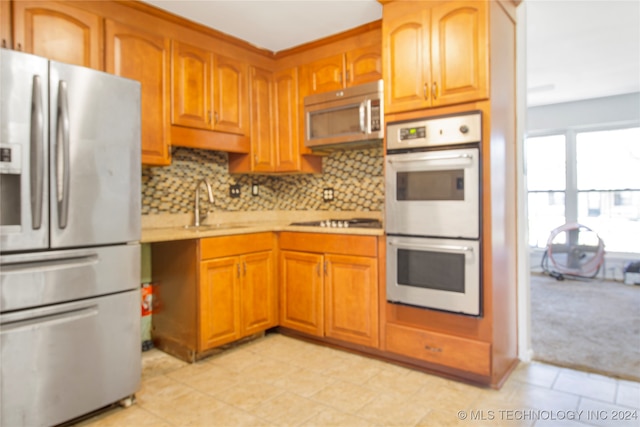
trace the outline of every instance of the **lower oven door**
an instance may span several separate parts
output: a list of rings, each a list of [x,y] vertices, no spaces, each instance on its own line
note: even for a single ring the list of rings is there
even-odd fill
[[[480,291],[480,244],[478,240],[461,240],[390,236],[386,237],[388,242],[387,259],[387,301],[394,303],[401,303],[409,305],[477,316],[481,316]]]
[[[385,162],[385,177],[386,231],[391,234],[474,239],[479,238],[480,208],[480,183],[479,148],[467,148],[396,154],[387,154]]]

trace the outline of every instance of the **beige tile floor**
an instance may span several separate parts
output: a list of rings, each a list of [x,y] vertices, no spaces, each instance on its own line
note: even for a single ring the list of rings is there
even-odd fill
[[[500,391],[472,386],[349,353],[304,342],[277,334],[271,334],[193,364],[187,364],[157,350],[143,353],[143,377],[141,390],[136,394],[137,402],[127,409],[114,408],[77,424],[84,427],[191,426],[471,426],[640,426],[640,384],[537,363],[521,363]]]

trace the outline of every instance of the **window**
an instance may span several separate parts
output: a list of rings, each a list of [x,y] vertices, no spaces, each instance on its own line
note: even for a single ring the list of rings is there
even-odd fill
[[[640,128],[630,128],[602,131],[576,133],[576,161],[578,198],[577,205],[577,220],[598,233],[604,241],[608,251],[623,252],[640,252],[640,241],[629,236],[640,236]]]
[[[569,131],[565,134],[527,138],[525,149],[527,168],[530,247],[544,248],[551,231],[564,223],[577,222],[590,228],[602,238],[608,252],[625,252],[640,253],[640,242],[630,236],[640,236],[640,127],[584,132]]]
[[[529,244],[534,247],[545,247],[551,230],[565,223],[566,158],[565,135],[553,135],[541,137],[528,138],[526,142],[526,149],[528,196]]]

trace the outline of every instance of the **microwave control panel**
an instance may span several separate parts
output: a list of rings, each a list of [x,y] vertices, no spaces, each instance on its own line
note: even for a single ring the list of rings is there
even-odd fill
[[[482,135],[482,127],[481,112],[476,111],[468,114],[451,116],[443,116],[423,119],[407,122],[391,123],[387,124],[387,150],[395,150],[463,144],[480,143]]]

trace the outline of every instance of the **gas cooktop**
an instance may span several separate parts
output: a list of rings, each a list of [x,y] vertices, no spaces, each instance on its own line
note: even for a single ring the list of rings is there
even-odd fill
[[[290,223],[293,226],[310,226],[334,228],[382,228],[382,224],[379,220],[368,218],[354,218],[350,219],[330,219],[317,221],[299,222]]]

